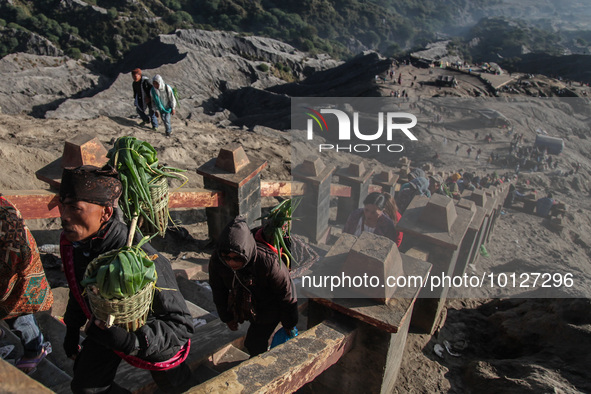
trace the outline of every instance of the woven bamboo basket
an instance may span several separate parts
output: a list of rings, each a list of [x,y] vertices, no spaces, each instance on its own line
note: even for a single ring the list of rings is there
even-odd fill
[[[91,310],[95,317],[106,322],[107,328],[115,324],[125,329],[129,332],[133,332],[145,324],[149,311],[151,307],[155,289],[155,282],[151,282],[144,286],[145,287],[132,296],[121,299],[107,299],[101,296],[97,287],[93,284],[86,286],[86,292],[89,302]],[[93,276],[100,266],[99,261],[109,258],[110,262],[117,254],[119,250],[115,250],[100,255],[89,263],[84,274],[84,278]],[[136,215],[132,220],[126,244],[127,247],[131,246],[137,226],[138,218]]]
[[[106,322],[108,327],[115,324],[131,332],[136,330],[145,324],[152,302],[155,288],[154,283],[150,283],[133,296],[122,299],[116,299],[108,300],[97,294],[89,288],[93,286],[87,286],[87,295],[92,312],[97,318]]]
[[[154,212],[156,227],[147,221],[143,219],[139,227],[143,235],[152,235],[157,233],[164,238],[167,227],[169,215],[169,197],[168,182],[166,177],[161,177],[150,185],[150,193]]]

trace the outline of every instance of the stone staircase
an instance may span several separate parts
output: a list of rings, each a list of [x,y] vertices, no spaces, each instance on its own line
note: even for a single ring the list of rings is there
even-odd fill
[[[196,328],[187,362],[192,371],[195,385],[210,379],[248,359],[248,354],[241,350],[248,325],[241,325],[237,331],[230,331],[225,324],[216,315],[210,289],[182,276],[176,276],[179,288],[186,300],[188,308],[196,324]],[[56,393],[71,393],[70,384],[73,374],[74,361],[66,357],[62,344],[66,329],[64,324],[55,316],[46,311],[35,315],[46,340],[52,343],[52,352],[39,365],[37,370],[29,376]],[[135,393],[155,393],[159,392],[148,371],[136,368],[122,362],[119,367],[115,381],[119,384]],[[22,346],[17,336],[3,325],[1,326],[8,335],[0,342],[0,346],[10,343],[16,347],[6,361],[17,359],[23,354]],[[54,305],[54,311],[64,311],[65,305]],[[15,374],[23,374],[15,369]]]

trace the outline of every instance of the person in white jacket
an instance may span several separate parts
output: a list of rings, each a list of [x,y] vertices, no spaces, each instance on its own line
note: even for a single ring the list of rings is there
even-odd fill
[[[165,126],[165,136],[169,138],[172,132],[171,123],[171,115],[175,115],[176,104],[176,99],[173,90],[169,85],[165,84],[161,76],[158,74],[153,77],[151,93],[152,101],[152,106],[155,111],[160,114],[162,121]]]

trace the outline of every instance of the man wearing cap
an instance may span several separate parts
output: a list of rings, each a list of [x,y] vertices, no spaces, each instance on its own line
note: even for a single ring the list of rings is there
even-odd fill
[[[92,166],[82,166],[74,169],[64,169],[60,189],[60,211],[63,230],[60,241],[61,255],[70,290],[69,299],[64,319],[67,329],[64,341],[64,349],[68,357],[75,359],[74,372],[71,388],[74,393],[123,393],[130,392],[113,382],[121,359],[136,367],[149,369],[157,385],[165,392],[180,392],[190,377],[190,371],[184,362],[189,351],[191,337],[194,332],[192,319],[178,287],[169,262],[147,243],[142,247],[149,256],[156,255],[155,264],[158,277],[154,299],[145,325],[133,332],[129,332],[117,326],[106,327],[105,323],[95,318],[92,314],[80,283],[88,264],[100,254],[125,246],[128,233],[127,225],[115,218],[116,204],[123,188],[117,177],[117,172],[110,166],[99,168]],[[86,338],[79,347],[80,328],[86,323]]]
[[[142,70],[138,68],[131,71],[133,81],[132,86],[134,98],[134,103],[136,110],[142,121],[141,126],[151,123],[153,131],[158,128],[158,120],[156,114],[151,105],[151,92],[152,85],[149,78],[142,75]],[[144,112],[148,109],[148,115]]]
[[[431,195],[436,194],[447,195],[444,190],[442,184],[443,186],[443,179],[439,174],[436,174],[429,176],[429,190],[431,194]]]

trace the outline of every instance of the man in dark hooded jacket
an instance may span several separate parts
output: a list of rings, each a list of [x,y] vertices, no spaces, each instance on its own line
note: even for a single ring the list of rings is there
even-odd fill
[[[182,386],[190,378],[190,371],[184,362],[189,352],[191,336],[194,332],[193,322],[183,297],[180,293],[169,261],[148,244],[141,247],[150,256],[157,255],[154,261],[158,277],[153,301],[145,324],[133,333],[115,325],[107,328],[105,323],[95,318],[91,313],[87,299],[80,284],[88,264],[99,255],[125,246],[129,231],[126,225],[115,218],[114,212],[122,187],[115,170],[108,165],[101,169],[91,166],[82,166],[74,169],[64,169],[60,190],[60,211],[63,230],[60,241],[61,255],[70,290],[70,294],[64,318],[67,330],[64,342],[64,349],[68,357],[75,359],[74,372],[71,388],[74,393],[120,393],[129,392],[113,382],[119,365],[122,359],[134,366],[150,370],[156,383],[164,392],[179,392],[187,388]],[[87,321],[86,338],[80,347],[80,329]]]
[[[209,262],[209,278],[218,314],[221,320],[226,323],[231,330],[237,330],[238,324],[248,320],[250,324],[245,341],[245,346],[252,357],[267,351],[269,338],[280,321],[289,336],[293,336],[293,331],[298,321],[297,300],[293,284],[286,266],[279,261],[277,254],[264,244],[256,241],[245,220],[240,216],[230,222],[222,232],[218,245]]]

